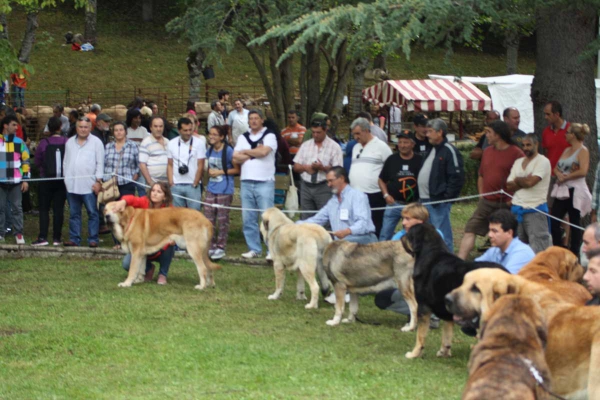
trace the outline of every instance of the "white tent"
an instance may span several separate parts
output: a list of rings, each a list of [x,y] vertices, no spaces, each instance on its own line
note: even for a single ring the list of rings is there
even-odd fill
[[[533,106],[530,95],[531,91],[532,75],[512,75],[492,77],[462,77],[438,75],[429,75],[429,79],[460,80],[479,85],[487,85],[492,99],[493,108],[501,112],[508,107],[516,107],[519,111],[521,116],[520,129],[527,133],[534,131],[534,123]],[[600,126],[600,79],[595,79],[596,93],[596,112],[597,126]]]

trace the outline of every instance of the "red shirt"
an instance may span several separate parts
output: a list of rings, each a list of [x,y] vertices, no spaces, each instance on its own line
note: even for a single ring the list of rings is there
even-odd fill
[[[542,134],[542,142],[541,146],[546,150],[546,156],[549,160],[551,164],[552,176],[554,176],[554,169],[565,149],[570,147],[566,139],[566,133],[571,124],[566,121],[564,121],[563,125],[555,132],[550,125],[545,128]]]
[[[134,195],[125,195],[121,197],[122,198],[120,199],[126,201],[126,205],[129,206],[136,208],[149,209],[150,207],[150,201],[147,196],[139,197],[138,197]],[[165,207],[164,203],[161,207],[161,209]]]
[[[494,192],[502,189],[508,192],[506,185],[507,179],[511,171],[513,165],[516,160],[525,156],[522,150],[517,145],[512,145],[504,150],[497,150],[494,146],[490,146],[485,149],[482,156],[479,174],[483,179],[482,189],[484,193]],[[508,202],[512,199],[502,194],[496,194],[489,196],[485,196],[485,200]]]

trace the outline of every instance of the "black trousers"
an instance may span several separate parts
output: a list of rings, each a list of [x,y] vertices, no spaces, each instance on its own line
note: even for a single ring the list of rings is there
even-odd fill
[[[377,192],[375,193],[367,193],[368,198],[371,209],[376,208],[382,208],[386,207],[386,203],[381,192]],[[375,226],[376,231],[375,233],[378,238],[382,227],[385,209],[379,210],[371,210],[371,216],[372,220]]]
[[[54,241],[60,242],[64,218],[64,211],[67,194],[65,184],[62,180],[44,181],[39,182],[38,192],[39,200],[39,239],[48,239],[49,219],[49,213],[51,205],[53,212],[53,237]]]
[[[580,227],[580,219],[581,221],[580,211],[573,207],[573,197],[574,189],[569,189],[570,198],[564,199],[557,199],[555,198],[552,206],[551,215],[558,218],[563,219],[566,213],[569,215],[569,222]],[[575,255],[579,255],[580,248],[582,240],[583,231],[575,228],[570,228],[570,244],[568,247]],[[561,222],[551,219],[551,230],[553,245],[558,246],[562,246],[562,233],[560,227]]]

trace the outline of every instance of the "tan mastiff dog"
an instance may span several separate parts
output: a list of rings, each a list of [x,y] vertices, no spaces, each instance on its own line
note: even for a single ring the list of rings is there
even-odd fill
[[[559,293],[539,283],[530,281],[522,277],[497,270],[481,269],[467,273],[461,286],[450,293],[446,298],[447,307],[455,315],[465,318],[471,318],[481,314],[482,324],[489,319],[495,301],[506,294],[517,294],[530,297],[540,305],[548,325],[548,338],[546,350],[546,360],[552,375],[551,390],[559,395],[573,399],[600,399],[600,380],[596,374],[600,369],[600,307],[576,305],[568,301]]]
[[[220,269],[220,265],[212,263],[208,255],[208,251],[213,232],[212,224],[198,211],[186,208],[138,209],[129,206],[119,213],[114,208],[115,202],[110,202],[105,206],[104,214],[107,222],[111,227],[113,233],[120,242],[123,249],[132,254],[131,263],[127,278],[124,282],[119,283],[118,287],[129,287],[134,283],[143,282],[146,256],[155,252],[171,242],[175,242],[180,247],[186,249],[196,265],[201,283],[194,288],[201,290],[208,286],[214,286],[212,271]]]
[[[319,288],[316,278],[317,274],[321,282],[323,294],[326,294],[329,288],[329,281],[323,270],[322,258],[325,247],[332,241],[331,237],[323,227],[311,223],[297,225],[280,210],[274,207],[266,210],[262,215],[260,230],[269,248],[273,261],[276,283],[276,289],[274,293],[268,296],[269,301],[279,299],[283,291],[285,280],[285,270],[296,271],[298,277],[296,299],[301,300],[306,300],[305,291],[305,280],[308,284],[311,292],[311,301],[304,307],[308,309],[318,308]]]

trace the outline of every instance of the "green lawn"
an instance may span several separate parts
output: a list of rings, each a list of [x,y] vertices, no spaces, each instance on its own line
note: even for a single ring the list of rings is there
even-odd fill
[[[440,342],[440,330],[431,333],[423,360],[406,360],[403,355],[413,347],[414,333],[399,332],[407,318],[376,309],[371,296],[362,297],[359,315],[367,321],[382,323],[378,326],[358,323],[331,328],[324,323],[333,316],[333,307],[321,301],[319,310],[308,311],[295,298],[293,291],[295,279],[288,280],[287,289],[279,301],[268,301],[267,296],[275,289],[272,269],[225,264],[215,275],[217,287],[203,292],[192,289],[198,280],[193,264],[179,260],[172,265],[168,286],[141,284],[128,289],[116,288],[125,275],[118,261],[46,260],[38,259],[4,260],[0,264],[2,301],[0,305],[0,399],[56,398],[61,399],[151,399],[212,398],[219,399],[312,398],[358,399],[371,398],[438,399],[459,398],[467,375],[466,366],[472,339],[457,332],[451,359],[439,359],[434,356]]]

